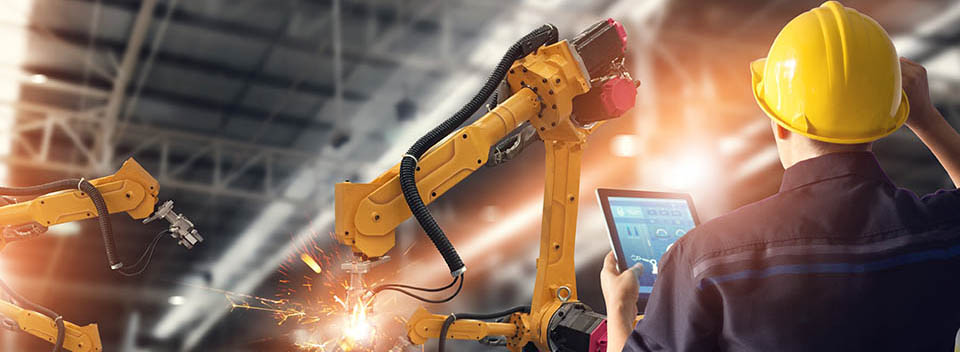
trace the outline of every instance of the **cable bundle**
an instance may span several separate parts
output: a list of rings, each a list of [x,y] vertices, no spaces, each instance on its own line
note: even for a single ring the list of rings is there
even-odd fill
[[[420,196],[415,177],[418,160],[431,148],[455,130],[483,106],[506,76],[509,69],[515,61],[527,55],[543,45],[558,41],[558,33],[556,27],[549,25],[544,25],[525,36],[509,48],[478,93],[465,105],[451,117],[443,122],[418,140],[409,149],[402,159],[399,172],[399,180],[404,198],[415,218],[439,251],[449,268],[453,277],[457,277],[465,271],[465,267],[461,259],[443,231],[432,216]]]

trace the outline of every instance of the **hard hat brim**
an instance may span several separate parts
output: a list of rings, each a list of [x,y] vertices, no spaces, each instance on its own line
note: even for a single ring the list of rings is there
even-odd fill
[[[812,139],[830,143],[841,144],[858,144],[871,142],[887,136],[899,129],[906,121],[909,115],[910,108],[906,93],[901,88],[901,101],[895,116],[896,123],[888,130],[875,135],[848,138],[844,137],[834,137],[817,135],[797,128],[793,126],[769,107],[762,95],[763,86],[763,77],[764,67],[766,59],[762,58],[751,62],[752,90],[755,100],[765,114],[779,125],[792,132],[800,134]]]

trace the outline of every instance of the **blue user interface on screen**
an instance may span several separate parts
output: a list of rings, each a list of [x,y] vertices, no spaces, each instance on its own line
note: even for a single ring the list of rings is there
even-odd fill
[[[665,252],[672,246],[674,242],[695,226],[694,220],[686,200],[680,199],[609,197],[609,205],[626,264],[629,268],[638,263],[644,264],[643,273],[638,279],[641,293],[650,293],[658,273],[658,263]]]

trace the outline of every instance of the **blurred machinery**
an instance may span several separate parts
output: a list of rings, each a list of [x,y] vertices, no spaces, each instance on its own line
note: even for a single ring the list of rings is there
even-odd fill
[[[99,224],[110,268],[125,276],[135,276],[143,273],[149,264],[159,239],[168,234],[189,250],[204,240],[188,218],[173,211],[173,201],[167,201],[154,212],[159,190],[159,183],[131,157],[115,174],[88,181],[84,179],[67,179],[36,186],[18,188],[0,187],[0,194],[5,205],[0,206],[0,250],[9,243],[34,238],[46,232],[49,226],[97,217]],[[6,328],[23,331],[53,343],[55,352],[65,349],[73,352],[102,351],[99,332],[96,324],[81,326],[64,321],[62,317],[49,309],[31,302],[0,281],[0,289],[9,296],[11,300],[0,299],[0,322]],[[143,219],[144,224],[163,217],[170,225],[156,236],[139,259],[127,268],[117,255],[117,249],[109,214],[125,212],[133,219]],[[13,197],[36,196],[28,201],[20,202]]]
[[[413,214],[442,255],[454,279],[449,285],[439,288],[425,288],[394,284],[375,285],[366,293],[367,297],[386,290],[394,290],[428,303],[441,303],[453,299],[462,289],[466,267],[426,206],[485,164],[493,166],[507,161],[537,139],[543,140],[546,148],[546,172],[540,252],[532,304],[497,313],[434,315],[421,308],[412,315],[407,324],[408,338],[415,344],[422,344],[430,338],[439,338],[441,352],[446,338],[477,340],[490,344],[503,345],[513,351],[605,351],[605,318],[577,300],[574,258],[581,156],[587,137],[605,121],[621,115],[634,106],[637,84],[622,65],[626,48],[626,32],[618,22],[608,19],[592,26],[571,40],[559,41],[556,26],[545,25],[527,35],[510,48],[486,83],[467,105],[419,140],[403,157],[402,162],[367,184],[343,182],[336,185],[336,239],[351,247],[356,255],[353,262],[345,264],[352,276],[350,292],[365,288],[360,277],[366,268],[383,262],[387,252],[395,246],[395,228]],[[472,124],[456,130],[502,86],[497,95],[507,97]],[[440,292],[456,285],[458,289],[451,296],[437,300],[423,297],[411,291]],[[367,298],[353,294],[354,299],[362,301]]]

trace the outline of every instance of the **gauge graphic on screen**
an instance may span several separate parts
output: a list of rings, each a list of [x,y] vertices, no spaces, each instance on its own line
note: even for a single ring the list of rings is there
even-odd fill
[[[659,238],[666,238],[669,236],[668,231],[662,228],[658,228],[655,233],[655,236]]]

